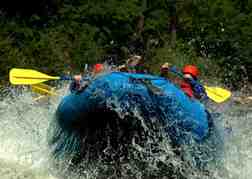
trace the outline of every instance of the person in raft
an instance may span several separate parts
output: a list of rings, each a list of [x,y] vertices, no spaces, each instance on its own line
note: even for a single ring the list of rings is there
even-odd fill
[[[127,59],[126,63],[122,65],[118,66],[117,71],[123,72],[134,73],[144,73],[143,64],[143,60],[142,56],[137,55],[133,55],[128,59]]]
[[[183,80],[180,85],[181,89],[190,97],[192,97],[203,100],[208,99],[205,89],[198,81],[199,71],[197,67],[193,65],[188,65],[184,66],[184,67],[182,71],[183,73]]]
[[[171,65],[169,62],[167,62],[163,64],[160,69],[160,76],[169,80],[175,84],[180,84],[182,80],[181,80],[174,75],[170,74],[169,71],[172,72],[176,73],[174,72],[176,71],[177,73],[176,67]]]
[[[178,83],[180,87],[184,92],[187,96],[201,100],[205,100],[208,99],[207,95],[203,86],[198,82],[199,72],[198,68],[196,66],[192,65],[186,65],[183,67],[182,74],[177,70],[175,66],[172,66],[168,63],[166,63],[161,66],[161,76],[167,78],[167,73],[170,71],[184,78],[181,80],[175,80],[175,83]],[[168,78],[169,80],[169,75]]]
[[[73,80],[70,85],[70,91],[73,92],[80,92],[87,87],[91,79],[90,78],[87,78],[83,80],[82,76],[80,73],[79,75],[75,75],[73,78]],[[91,78],[92,78],[101,73],[104,71],[104,65],[99,63],[98,63],[94,65],[91,75]]]

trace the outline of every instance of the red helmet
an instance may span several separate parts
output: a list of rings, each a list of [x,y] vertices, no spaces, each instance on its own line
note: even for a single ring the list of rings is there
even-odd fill
[[[193,65],[186,65],[185,67],[184,65],[183,72],[185,74],[190,74],[194,77],[197,77],[199,75],[199,71],[197,67]]]
[[[95,73],[97,73],[101,72],[104,68],[103,64],[98,64],[100,63],[94,65],[94,69],[93,69]]]

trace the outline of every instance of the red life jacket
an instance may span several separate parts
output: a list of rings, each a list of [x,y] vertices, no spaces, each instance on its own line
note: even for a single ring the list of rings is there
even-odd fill
[[[194,94],[193,90],[191,86],[188,82],[184,81],[183,80],[180,84],[181,89],[186,93],[184,94],[186,94],[190,97],[195,97]]]

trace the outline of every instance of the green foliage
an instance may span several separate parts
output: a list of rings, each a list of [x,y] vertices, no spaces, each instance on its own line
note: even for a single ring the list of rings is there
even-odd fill
[[[194,64],[195,65],[199,68],[201,76],[200,78],[209,82],[217,81],[216,80],[216,79],[221,76],[218,75],[220,71],[220,68],[215,64],[217,63],[213,63],[212,59],[204,58],[197,56],[193,47],[181,41],[177,42],[177,47],[175,50],[169,47],[170,46],[165,46],[155,51],[155,53],[148,64],[151,72],[152,70],[155,74],[159,74],[161,65],[167,62],[181,70],[182,69],[184,65],[190,64]]]
[[[249,73],[252,64],[251,57],[251,51],[248,47],[251,45],[252,33],[251,34],[252,26],[252,13],[249,11],[243,11],[242,6],[241,8],[237,7],[240,1],[222,0],[213,0],[209,1],[196,1],[191,3],[192,8],[192,12],[194,15],[192,19],[192,25],[185,29],[190,31],[191,39],[193,39],[193,43],[197,50],[200,54],[209,58],[220,59],[215,61],[222,69],[223,78],[225,82],[233,84],[234,88],[243,85],[239,82],[243,82],[245,77],[249,75],[250,81],[252,78]]]
[[[7,79],[8,72],[12,67],[28,68],[32,68],[44,71],[55,75],[60,74],[65,70],[77,70],[83,68],[84,63],[93,63],[99,59],[102,54],[102,49],[97,44],[94,39],[94,35],[97,29],[86,24],[78,24],[72,23],[67,26],[60,24],[54,27],[39,30],[18,24],[14,23],[4,24],[0,36],[0,46],[1,52],[0,57],[1,61],[0,66],[0,72],[3,78]]]
[[[0,10],[2,10],[8,17],[12,17],[13,16],[17,18],[21,17],[24,18],[28,18],[32,15],[34,14],[48,16],[46,15],[50,15],[56,12],[60,7],[62,3],[62,0],[35,0],[37,1],[31,0],[21,0],[23,1],[15,0],[4,0],[0,1]]]
[[[161,63],[168,61],[180,68],[185,64],[192,63],[198,65],[202,72],[203,77],[222,77],[223,81],[236,87],[241,86],[240,82],[247,77],[252,82],[252,73],[250,73],[252,66],[252,50],[248,47],[252,46],[252,2],[235,0],[189,0],[185,1],[163,0],[129,0],[125,1],[115,0],[95,0],[91,1],[81,0],[46,0],[33,2],[26,0],[31,6],[22,5],[15,0],[1,2],[0,15],[0,76],[1,80],[8,78],[8,72],[11,67],[18,67],[33,68],[54,74],[59,74],[65,71],[82,70],[85,63],[92,64],[101,61],[104,56],[113,54],[119,59],[114,63],[119,63],[132,53],[143,55],[146,61],[145,66],[150,68],[152,72],[158,73]],[[170,47],[171,41],[170,35],[171,17],[176,12],[177,18],[177,41],[175,49]]]

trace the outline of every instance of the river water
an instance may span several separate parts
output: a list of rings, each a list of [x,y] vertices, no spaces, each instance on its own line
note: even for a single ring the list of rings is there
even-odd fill
[[[34,101],[34,94],[28,89],[23,89],[19,90],[9,89],[1,92],[2,96],[0,102],[0,173],[1,179],[61,179],[61,177],[54,174],[54,169],[50,164],[51,159],[50,150],[47,144],[48,132],[48,128],[53,118],[54,112],[60,100],[67,92],[67,88],[65,87],[58,90],[59,96],[53,97],[48,100],[43,99],[38,101]],[[251,179],[252,177],[252,115],[252,108],[247,105],[238,105],[231,101],[222,105],[212,104],[211,111],[218,112],[219,116],[215,119],[223,130],[224,146],[224,152],[222,160],[222,167],[218,168],[210,168],[211,176],[205,175],[192,171],[187,174],[188,178],[210,178],[235,179]],[[83,178],[97,178],[97,168],[85,169],[85,174]],[[141,170],[136,168],[134,178],[145,178]],[[181,161],[173,159],[174,163],[178,168],[182,166]],[[153,163],[153,158],[160,160],[161,156],[151,156],[149,163]],[[163,149],[169,154],[170,148],[163,144]],[[77,172],[75,176],[68,177],[74,179],[80,178]],[[153,167],[147,168],[151,174]],[[169,178],[169,177],[162,174],[162,178]],[[130,164],[124,167],[132,167],[134,169]]]

